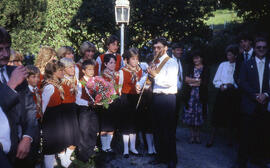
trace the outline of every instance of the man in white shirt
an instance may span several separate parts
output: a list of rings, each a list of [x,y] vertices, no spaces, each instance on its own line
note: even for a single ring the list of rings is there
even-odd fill
[[[0,101],[0,105],[2,109],[1,115],[0,122],[4,128],[4,131],[0,131],[0,142],[3,147],[3,151],[8,155],[11,164],[14,164],[16,159],[19,161],[25,158],[28,154],[30,150],[31,144],[33,138],[36,134],[37,124],[35,120],[35,113],[36,111],[33,98],[31,96],[31,99],[24,97],[22,93],[27,89],[27,84],[25,80],[27,73],[26,69],[22,66],[16,67],[6,66],[9,60],[10,54],[11,38],[8,32],[4,28],[0,27],[0,96],[2,97]],[[22,167],[25,165],[18,165],[18,167]]]
[[[269,112],[267,112],[267,105],[269,101],[270,90],[269,85],[269,60],[266,56],[268,49],[267,42],[265,38],[256,38],[255,43],[255,57],[253,57],[244,64],[243,63],[240,72],[240,87],[242,90],[241,110],[243,114],[241,120],[240,140],[238,158],[238,162],[235,167],[239,167],[243,168],[247,167],[247,161],[256,161],[256,164],[260,164],[261,167],[268,167],[264,164],[263,160],[268,150],[269,143],[270,141],[268,132],[264,132],[264,130],[269,131],[267,130],[270,119]],[[262,140],[264,141],[258,141],[258,139]]]
[[[153,41],[154,58],[157,58],[154,66],[149,66],[148,71],[149,75],[153,78],[153,99],[152,104],[153,120],[153,124],[154,138],[156,143],[157,155],[156,160],[152,161],[151,164],[156,164],[163,163],[167,164],[169,168],[175,168],[177,163],[176,144],[176,115],[175,111],[176,103],[177,83],[178,79],[178,65],[175,59],[169,58],[166,52],[168,48],[167,42],[165,38],[158,38]],[[160,70],[160,66],[162,67]]]

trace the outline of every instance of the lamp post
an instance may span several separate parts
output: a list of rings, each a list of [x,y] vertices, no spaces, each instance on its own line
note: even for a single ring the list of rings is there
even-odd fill
[[[124,30],[125,24],[129,25],[130,11],[130,4],[129,0],[116,0],[115,5],[115,14],[116,24],[121,24],[120,29],[121,27],[121,37],[120,44],[121,42],[120,54],[122,55],[124,51]]]

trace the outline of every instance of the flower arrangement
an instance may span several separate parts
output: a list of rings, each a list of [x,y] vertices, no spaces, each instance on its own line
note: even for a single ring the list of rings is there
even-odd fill
[[[118,96],[116,93],[114,85],[112,83],[108,82],[101,77],[100,76],[96,76],[91,78],[87,81],[86,86],[92,99],[94,103],[94,105],[100,105],[107,109],[109,108],[109,104],[111,104]]]

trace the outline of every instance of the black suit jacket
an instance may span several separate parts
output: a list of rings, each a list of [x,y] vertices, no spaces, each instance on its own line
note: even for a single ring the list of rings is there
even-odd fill
[[[0,104],[7,117],[9,121],[11,133],[10,137],[11,139],[11,148],[9,153],[10,159],[14,159],[16,155],[18,143],[22,137],[22,135],[28,135],[34,139],[37,135],[38,131],[38,126],[36,118],[36,106],[32,95],[29,89],[26,80],[14,90],[13,90],[6,85],[0,82],[0,91],[1,97]],[[7,73],[10,78],[12,71],[16,68],[11,66],[7,66]]]
[[[256,100],[256,93],[259,93],[260,91],[259,79],[256,61],[254,56],[252,58],[245,63],[242,64],[240,72],[240,87],[242,91],[242,95],[241,108],[243,113],[250,115],[252,115],[256,113],[256,108],[259,107],[264,111],[268,110],[267,109],[267,104],[263,105],[259,104]],[[263,79],[262,89],[262,93],[267,93],[270,97],[269,86],[269,59],[265,57],[265,65]]]

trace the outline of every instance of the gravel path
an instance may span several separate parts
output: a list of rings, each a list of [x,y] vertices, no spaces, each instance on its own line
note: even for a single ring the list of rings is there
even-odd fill
[[[217,137],[214,146],[211,148],[205,148],[206,138],[206,134],[202,134],[202,144],[189,144],[188,141],[189,136],[187,128],[178,128],[176,138],[177,136],[177,147],[178,161],[177,168],[230,168],[233,162],[236,157],[236,151],[234,147],[227,146],[225,141],[221,138]],[[139,157],[130,156],[130,158],[126,159],[121,156],[123,155],[116,155],[116,158],[105,165],[104,167],[109,168],[165,168],[167,165],[163,165],[153,166],[147,163],[153,159],[149,156]]]

